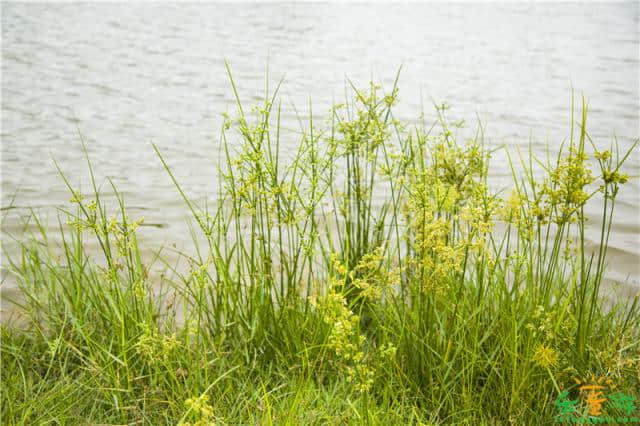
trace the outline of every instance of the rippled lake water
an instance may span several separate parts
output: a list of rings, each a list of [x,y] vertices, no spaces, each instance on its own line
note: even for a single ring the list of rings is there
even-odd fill
[[[144,243],[150,247],[173,242],[188,247],[185,223],[187,212],[150,145],[156,143],[189,193],[200,199],[213,196],[221,112],[234,110],[232,92],[224,68],[224,58],[229,60],[242,99],[250,105],[263,89],[267,62],[272,82],[285,77],[282,95],[287,111],[283,118],[286,127],[297,128],[294,106],[304,118],[311,97],[315,116],[322,116],[332,102],[344,99],[345,76],[362,85],[372,78],[389,87],[401,63],[399,119],[416,120],[422,103],[445,100],[453,106],[450,115],[473,123],[478,115],[486,125],[491,144],[525,148],[532,139],[535,152],[542,154],[548,142],[553,149],[569,134],[571,90],[588,97],[590,108],[588,128],[596,142],[605,145],[616,135],[623,149],[638,137],[639,81],[638,3],[578,4],[407,4],[403,5],[269,4],[122,4],[2,4],[2,179],[3,231],[16,234],[20,220],[32,206],[55,218],[55,207],[68,202],[69,196],[52,162],[54,157],[72,182],[89,187],[77,130],[81,130],[104,187],[109,176],[123,193],[133,215],[145,215],[146,222],[162,226],[144,228]],[[636,178],[622,195],[611,240],[611,278],[637,288],[640,275],[640,187]],[[506,177],[506,165],[498,160],[490,173],[498,181]],[[627,171],[639,175],[640,161],[637,151]],[[3,292],[11,291],[10,284],[3,283]],[[290,144],[298,141],[291,132]],[[434,115],[427,106],[427,118]],[[3,243],[12,246],[4,234]]]

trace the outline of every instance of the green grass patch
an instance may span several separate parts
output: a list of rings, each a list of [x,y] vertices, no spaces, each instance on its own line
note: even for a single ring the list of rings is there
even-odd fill
[[[599,151],[586,130],[587,104],[573,120],[569,137],[555,155],[539,161],[531,153],[509,152],[512,186],[496,192],[487,177],[493,150],[485,144],[482,125],[470,140],[459,141],[461,123],[448,121],[446,105],[435,106],[435,123],[412,125],[398,121],[392,112],[399,93],[396,84],[387,92],[373,84],[364,91],[351,86],[352,100],[332,108],[327,119],[318,124],[312,114],[301,123],[294,152],[282,150],[281,107],[276,91],[266,87],[264,99],[250,111],[244,109],[231,79],[238,101],[235,116],[227,116],[221,133],[219,182],[214,203],[201,207],[187,197],[157,148],[158,158],[194,216],[193,251],[181,254],[182,268],[166,262],[160,249],[152,259],[142,255],[136,231],[141,221],[130,217],[114,186],[120,208],[112,212],[101,196],[93,171],[91,193],[81,195],[61,173],[72,194],[72,207],[60,214],[61,244],[53,244],[36,214],[31,218],[38,231],[22,238],[19,253],[9,253],[4,268],[21,286],[20,321],[2,324],[2,424],[543,424],[589,418],[591,407],[579,381],[597,381],[632,398],[640,397],[640,325],[637,299],[611,300],[601,297],[609,234],[618,190],[629,179],[620,168],[637,145],[622,153],[616,145]],[[585,245],[585,203],[601,203],[601,241],[595,252]],[[598,416],[623,416],[628,407],[610,396]],[[165,262],[163,275],[151,274],[152,266]],[[88,241],[101,248],[98,254],[87,249]]]

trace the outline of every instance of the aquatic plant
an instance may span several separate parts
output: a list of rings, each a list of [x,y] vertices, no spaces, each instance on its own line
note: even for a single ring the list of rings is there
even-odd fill
[[[267,84],[262,102],[246,112],[231,77],[238,108],[226,116],[220,138],[221,161],[215,203],[203,207],[188,198],[157,146],[158,158],[194,217],[193,250],[181,254],[182,267],[165,262],[162,275],[149,272],[164,261],[161,250],[150,260],[141,255],[137,230],[143,219],[132,220],[114,186],[120,208],[113,216],[100,194],[90,162],[92,192],[81,194],[60,172],[72,195],[72,207],[60,215],[61,246],[52,243],[38,215],[31,216],[38,232],[22,237],[19,254],[7,253],[6,271],[18,281],[22,294],[20,321],[2,325],[2,420],[8,424],[99,422],[160,424],[287,423],[498,423],[537,424],[555,419],[554,398],[576,392],[575,377],[605,375],[637,398],[640,387],[640,325],[637,298],[609,301],[602,296],[609,234],[617,195],[629,178],[621,168],[639,141],[622,153],[617,145],[601,151],[587,133],[587,104],[582,101],[580,118],[571,117],[570,137],[554,156],[540,162],[530,153],[508,151],[514,184],[505,191],[492,187],[488,172],[495,148],[487,145],[482,124],[468,141],[457,138],[462,124],[447,119],[447,105],[436,105],[433,125],[400,123],[392,114],[399,95],[397,78],[389,93],[373,83],[364,91],[351,85],[353,100],[334,106],[320,125],[311,110],[300,124],[299,142],[291,156],[283,153],[279,85],[272,92]],[[600,244],[594,253],[585,244],[585,204],[602,204]],[[90,238],[101,248],[98,255],[86,248]],[[544,176],[536,176],[534,164],[542,165]]]

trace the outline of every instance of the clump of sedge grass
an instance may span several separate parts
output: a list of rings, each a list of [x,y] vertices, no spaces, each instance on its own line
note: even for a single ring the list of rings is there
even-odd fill
[[[640,326],[636,298],[606,305],[600,294],[616,197],[628,178],[620,169],[632,151],[620,152],[617,146],[598,152],[586,131],[587,105],[555,158],[541,163],[545,176],[535,178],[533,154],[510,161],[514,186],[500,193],[491,188],[488,176],[492,151],[485,145],[481,126],[473,139],[459,143],[457,126],[446,119],[446,106],[436,106],[437,120],[432,126],[409,126],[393,118],[398,95],[396,83],[388,94],[373,84],[366,91],[352,87],[353,101],[333,108],[321,126],[310,113],[293,156],[285,156],[281,148],[280,101],[267,87],[263,102],[246,114],[232,81],[237,100],[237,115],[226,118],[221,135],[222,163],[215,207],[204,209],[188,199],[157,148],[158,156],[193,215],[201,236],[194,236],[194,252],[181,254],[189,266],[181,269],[166,265],[167,273],[158,278],[149,274],[150,263],[163,261],[161,253],[149,261],[140,254],[136,229],[140,222],[129,217],[120,196],[120,211],[110,217],[92,172],[93,195],[86,199],[69,185],[75,208],[61,215],[61,247],[48,243],[46,228],[33,216],[39,233],[23,240],[20,252],[6,265],[23,290],[22,323],[2,325],[2,419],[5,424],[64,423],[172,424],[305,423],[542,423],[555,419],[554,399],[564,390],[576,393],[575,377],[604,375],[635,396],[640,386]],[[589,201],[602,203],[601,243],[596,253],[586,250],[584,206]],[[86,249],[86,239],[94,239],[102,250],[96,257]]]

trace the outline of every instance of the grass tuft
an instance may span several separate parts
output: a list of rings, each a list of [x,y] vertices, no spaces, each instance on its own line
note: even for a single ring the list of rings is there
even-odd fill
[[[321,124],[310,114],[293,153],[287,156],[281,147],[281,103],[267,85],[263,100],[252,109],[244,108],[231,78],[238,105],[234,117],[226,116],[221,135],[221,161],[216,204],[204,208],[188,198],[157,147],[153,147],[196,222],[193,253],[182,253],[186,266],[178,269],[167,263],[162,277],[150,273],[153,265],[164,261],[160,254],[148,260],[141,253],[136,230],[142,221],[130,218],[117,188],[118,210],[112,213],[101,198],[92,170],[92,194],[81,194],[67,181],[73,206],[60,215],[61,245],[53,245],[37,215],[32,217],[38,232],[22,238],[19,253],[11,253],[5,268],[17,280],[23,296],[20,322],[2,324],[2,424],[80,423],[121,424],[459,424],[542,424],[559,420],[557,397],[579,397],[577,378],[604,376],[634,398],[640,396],[640,325],[637,299],[608,301],[601,296],[609,236],[618,192],[629,178],[621,168],[638,143],[622,153],[617,145],[599,151],[586,131],[587,107],[583,101],[580,117],[572,117],[571,136],[555,156],[540,161],[531,155],[508,156],[514,182],[508,190],[494,191],[488,176],[493,151],[484,142],[482,125],[470,141],[458,141],[458,124],[447,120],[447,105],[436,105],[437,120],[430,126],[404,124],[393,117],[398,96],[397,80],[388,94],[374,83],[363,91],[351,85],[353,100],[334,106]],[[585,204],[602,204],[600,247],[592,252],[585,246]],[[587,418],[588,407],[581,405],[568,416]],[[606,406],[602,415],[620,416],[622,411]],[[98,244],[98,255],[87,248],[88,240]]]

